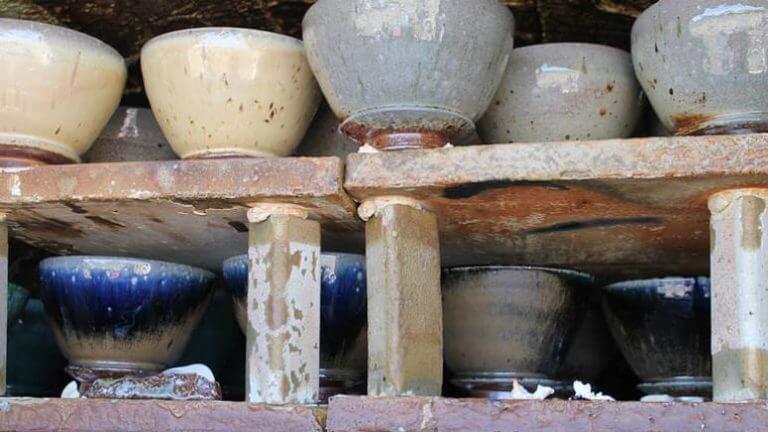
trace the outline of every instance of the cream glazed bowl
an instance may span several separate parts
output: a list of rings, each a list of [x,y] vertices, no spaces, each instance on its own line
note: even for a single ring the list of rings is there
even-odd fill
[[[593,140],[631,137],[643,113],[644,99],[641,88],[635,77],[630,53],[608,46],[583,43],[549,43],[513,49],[505,76],[489,109],[479,123],[479,132],[485,143],[543,142]]]
[[[182,159],[236,157],[278,157],[292,154],[305,134],[320,102],[320,92],[306,59],[303,44],[299,39],[263,31],[235,28],[200,28],[172,32],[156,37],[144,45],[141,52],[141,64],[146,90],[153,112],[172,148]]]
[[[0,79],[0,166],[29,165],[80,162],[80,156],[91,146],[118,106],[125,84],[127,73],[123,56],[104,43],[87,35],[65,28],[36,22],[0,18],[0,57],[2,64]]]

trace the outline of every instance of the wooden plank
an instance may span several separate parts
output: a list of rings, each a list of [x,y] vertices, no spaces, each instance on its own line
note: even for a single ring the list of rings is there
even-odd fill
[[[56,253],[126,255],[175,261],[219,270],[222,260],[247,251],[247,210],[253,203],[292,203],[306,208],[313,219],[319,221],[326,231],[327,249],[363,250],[362,224],[356,217],[354,204],[342,189],[343,164],[338,158],[285,158],[281,159],[246,159],[67,165],[0,170],[0,212],[5,212],[12,237]]]
[[[768,184],[768,134],[720,137],[654,138],[540,144],[515,144],[452,148],[430,151],[349,155],[345,187],[352,196],[361,201],[382,196],[400,195],[421,201],[439,217],[443,265],[524,264],[570,267],[605,275],[608,279],[673,274],[704,274],[709,268],[709,215],[706,199],[714,193],[728,188]]]
[[[0,430],[22,432],[79,432],[124,431],[137,432],[180,431],[212,432],[263,431],[295,432],[322,431],[326,410],[297,407],[271,407],[241,403],[201,401],[185,402],[155,401],[129,401],[70,399],[1,399],[0,404]]]
[[[768,407],[764,404],[706,404],[615,402],[578,402],[558,400],[542,401],[499,402],[478,399],[408,398],[337,397],[330,400],[327,427],[328,432],[351,432],[400,431],[418,432],[487,431],[527,431],[548,432],[581,431],[642,432],[672,432],[709,430],[721,432],[764,431],[768,420]]]

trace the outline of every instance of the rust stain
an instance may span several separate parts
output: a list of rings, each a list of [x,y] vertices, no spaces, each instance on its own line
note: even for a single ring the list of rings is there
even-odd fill
[[[342,125],[342,132],[356,142],[362,144],[368,144],[381,151],[411,149],[421,149],[440,148],[459,137],[462,131],[458,125],[448,124],[433,129],[406,127],[386,127],[376,128],[365,124],[354,122],[347,122]]]
[[[753,196],[745,196],[741,198],[741,228],[742,232],[741,241],[741,246],[746,250],[757,250],[761,249],[763,232],[761,218],[766,208],[766,204],[763,199]]]
[[[599,115],[601,116],[605,116],[607,113],[607,111],[605,107],[601,107],[599,111]]]
[[[673,123],[673,131],[674,135],[680,136],[697,134],[703,129],[704,129],[707,122],[711,121],[714,117],[713,115],[695,114],[677,114],[672,117]]]

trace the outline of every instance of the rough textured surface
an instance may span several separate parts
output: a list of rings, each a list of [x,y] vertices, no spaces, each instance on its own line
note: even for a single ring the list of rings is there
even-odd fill
[[[366,254],[368,274],[368,317],[369,321],[368,394],[378,396],[439,395],[442,389],[443,337],[439,250],[436,219],[432,213],[403,205],[395,204],[383,206],[366,225]]]
[[[298,403],[316,403],[319,397],[320,321],[320,225],[315,221],[305,220],[295,216],[273,214],[266,221],[250,224],[249,257],[249,271],[246,310],[247,317],[246,334],[247,339],[246,356],[246,399],[250,402],[261,402],[275,404]]]
[[[539,144],[520,144],[454,148],[430,151],[349,155],[345,185],[349,193],[359,201],[379,196],[401,195],[420,200],[439,217],[443,266],[482,264],[530,264],[572,267],[612,278],[677,274],[707,274],[709,259],[707,198],[715,192],[733,187],[765,184],[768,180],[768,135],[666,138]]]
[[[768,397],[768,295],[768,241],[766,229],[768,222],[768,189],[745,189],[728,191],[716,195],[710,199],[712,243],[712,340],[714,400],[725,402],[732,402],[764,399]]]
[[[503,403],[478,399],[406,398],[398,399],[390,398],[336,397],[330,401],[327,428],[328,432],[388,431],[431,432],[466,431],[528,431],[551,432],[580,431],[641,432],[671,432],[712,430],[720,432],[763,431],[768,420],[768,407],[764,404],[730,404],[634,403],[547,401],[539,402],[527,401]]]
[[[127,59],[131,74],[126,93],[129,102],[145,105],[138,62],[140,46],[152,37],[169,31],[192,27],[209,26],[233,26],[262,29],[297,36],[301,35],[301,18],[314,0],[195,0],[191,1],[179,0],[119,0],[108,2],[88,0],[0,0],[0,16],[40,20],[65,25],[100,38],[120,51]],[[634,17],[655,0],[502,0],[514,11],[517,26],[516,45],[524,45],[541,42],[568,41],[582,41],[604,43],[625,48],[629,48],[629,33]]]
[[[362,249],[362,225],[354,216],[354,204],[342,190],[342,162],[336,158],[251,159],[71,165],[5,170],[0,172],[0,212],[7,212],[11,236],[53,252],[136,256],[185,263],[218,270],[223,259],[246,252],[247,246],[247,210],[250,204],[259,202],[292,203],[305,207],[313,219],[320,221],[326,231],[326,249]]]
[[[0,215],[0,299],[4,299],[8,298],[8,281],[9,253],[8,242],[9,244],[8,230],[4,215]],[[6,394],[7,347],[8,311],[8,303],[4,301],[0,303],[0,395]]]
[[[0,430],[22,432],[84,432],[119,431],[142,432],[171,431],[207,431],[212,432],[263,431],[295,432],[322,431],[326,410],[297,407],[271,407],[241,403],[202,401],[186,402],[156,401],[125,401],[69,399],[5,399],[0,402]]]

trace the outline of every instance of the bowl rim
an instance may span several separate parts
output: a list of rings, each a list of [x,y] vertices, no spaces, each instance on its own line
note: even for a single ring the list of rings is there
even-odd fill
[[[122,54],[113,47],[100,39],[83,32],[78,31],[64,26],[29,20],[13,18],[8,18],[0,17],[0,26],[5,22],[25,23],[23,24],[40,29],[47,29],[53,32],[58,32],[63,34],[67,34],[92,44],[95,49],[99,49],[119,59],[125,66],[125,59]],[[68,46],[70,44],[64,44]]]
[[[153,37],[146,41],[142,46],[140,53],[143,53],[145,49],[164,41],[170,39],[183,35],[190,35],[210,33],[222,33],[227,32],[244,33],[249,35],[258,36],[266,40],[272,39],[288,42],[298,49],[304,49],[304,44],[302,39],[297,38],[283,34],[264,30],[230,26],[205,26],[203,27],[194,27],[176,30],[164,33]]]
[[[515,53],[532,51],[543,48],[568,47],[577,47],[588,48],[601,51],[602,52],[612,52],[625,55],[631,57],[631,52],[624,49],[609,45],[596,43],[582,42],[549,42],[523,46],[514,48],[511,55],[515,55]]]
[[[654,284],[658,284],[662,282],[677,282],[692,281],[697,282],[701,280],[706,280],[711,288],[711,277],[700,275],[698,276],[676,276],[660,277],[641,279],[635,279],[625,280],[602,286],[601,289],[607,291],[621,291],[634,289],[641,284],[645,284],[649,285]]]
[[[511,270],[531,272],[540,272],[551,273],[556,275],[580,278],[593,283],[595,278],[592,274],[575,270],[562,268],[539,266],[511,265],[486,265],[484,266],[459,266],[442,268],[441,272],[446,274],[453,273],[470,273],[493,270]]]
[[[101,255],[73,255],[69,256],[59,256],[46,258],[40,261],[39,268],[41,272],[51,269],[60,268],[72,262],[84,262],[89,260],[116,263],[139,264],[146,264],[170,267],[172,270],[189,271],[199,274],[210,281],[215,278],[215,274],[208,270],[190,265],[170,262],[161,260],[132,257],[111,256]]]

